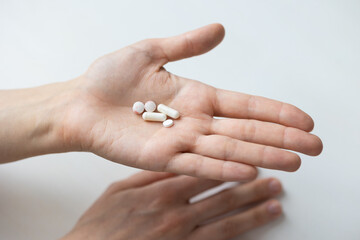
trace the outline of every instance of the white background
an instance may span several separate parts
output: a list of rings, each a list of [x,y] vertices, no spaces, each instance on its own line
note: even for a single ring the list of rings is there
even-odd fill
[[[286,173],[274,171],[262,171],[263,175],[272,175],[281,179],[286,192],[281,199],[285,213],[283,218],[254,232],[244,235],[239,239],[314,240],[324,239],[331,240],[355,240],[360,238],[360,161],[358,151],[360,147],[360,113],[359,109],[360,97],[360,0],[309,0],[293,1],[289,0],[229,1],[153,1],[72,1],[68,0],[56,1],[10,1],[0,0],[0,88],[22,88],[71,79],[83,73],[91,62],[99,56],[145,38],[170,36],[214,22],[221,22],[226,27],[226,37],[222,44],[211,53],[165,66],[169,71],[219,87],[268,97],[291,103],[303,109],[313,117],[316,124],[314,132],[323,138],[324,152],[317,158],[303,156],[302,168],[297,173]],[[81,214],[111,182],[126,177],[137,170],[112,163],[91,154],[81,153],[69,153],[38,157],[0,166],[0,238],[5,240],[18,239],[56,239],[68,232]]]

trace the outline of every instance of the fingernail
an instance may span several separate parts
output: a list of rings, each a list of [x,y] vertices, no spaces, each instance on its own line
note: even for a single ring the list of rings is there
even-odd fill
[[[281,213],[281,207],[279,203],[275,201],[273,201],[269,203],[267,207],[268,212],[273,215],[277,215]]]
[[[272,194],[276,194],[280,192],[281,190],[281,185],[279,181],[278,180],[274,180],[274,179],[270,181],[268,185],[269,189]]]

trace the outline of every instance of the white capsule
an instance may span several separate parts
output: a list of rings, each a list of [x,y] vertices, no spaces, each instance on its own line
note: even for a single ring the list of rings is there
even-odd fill
[[[132,108],[134,113],[139,114],[141,114],[144,110],[144,103],[143,103],[139,101],[138,101],[133,104],[133,108]]]
[[[169,119],[163,122],[163,126],[168,128],[174,125],[174,121],[171,119]]]
[[[175,119],[179,118],[180,115],[178,111],[167,106],[163,104],[159,104],[157,108],[158,111],[165,114],[170,117]]]
[[[148,112],[154,112],[156,108],[156,105],[154,101],[147,101],[145,104],[145,110]]]
[[[165,114],[161,113],[147,112],[145,112],[142,114],[142,118],[146,121],[161,121],[161,122],[166,120],[166,118],[167,118]]]

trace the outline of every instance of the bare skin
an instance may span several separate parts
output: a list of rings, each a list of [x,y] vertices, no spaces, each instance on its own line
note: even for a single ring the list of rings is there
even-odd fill
[[[98,240],[163,240],[223,240],[230,239],[252,229],[262,225],[279,217],[282,212],[280,203],[272,198],[282,191],[281,183],[274,178],[257,180],[246,184],[237,186],[195,203],[189,203],[190,198],[206,190],[221,184],[219,181],[202,179],[185,176],[177,176],[167,173],[142,172],[125,180],[112,184],[106,191],[83,215],[70,233],[61,240],[77,240],[81,239]],[[230,216],[220,217],[235,210],[243,209],[247,209]]]
[[[197,81],[188,79],[171,74],[163,67],[168,61],[175,61],[205,53],[220,43],[224,36],[224,28],[219,24],[213,24],[181,35],[169,38],[144,40],[102,57],[95,61],[85,73],[74,80],[31,89],[0,91],[0,123],[7,128],[0,129],[0,139],[4,139],[0,145],[1,162],[8,162],[32,156],[56,152],[79,151],[89,151],[114,162],[152,171],[163,171],[226,181],[248,181],[254,179],[257,174],[256,167],[293,171],[299,168],[301,161],[296,152],[314,156],[322,152],[322,141],[310,132],[315,124],[309,115],[292,105],[260,97],[215,88]],[[134,102],[148,100],[165,104],[178,110],[182,115],[171,128],[164,128],[158,123],[144,122],[141,117],[132,112],[131,107]],[[227,119],[213,119],[214,115]]]

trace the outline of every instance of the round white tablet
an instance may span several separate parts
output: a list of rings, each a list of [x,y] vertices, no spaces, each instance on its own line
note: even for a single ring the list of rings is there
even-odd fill
[[[134,113],[139,114],[141,114],[144,110],[145,106],[144,108],[144,103],[143,103],[139,101],[138,101],[133,104],[133,108],[132,108]]]
[[[156,108],[156,105],[154,101],[147,101],[145,104],[145,110],[148,112],[154,112]]]
[[[171,119],[167,119],[169,120],[165,120],[163,123],[163,126],[168,128],[174,125],[174,121]]]

